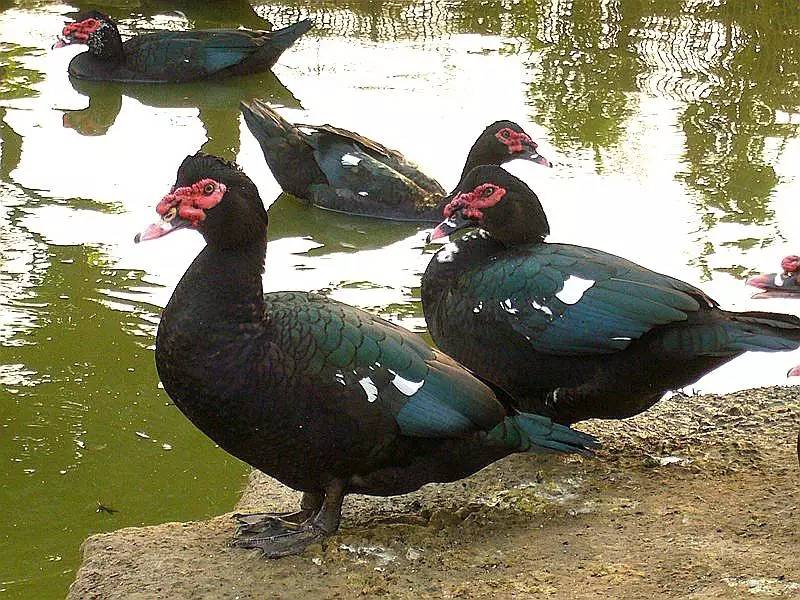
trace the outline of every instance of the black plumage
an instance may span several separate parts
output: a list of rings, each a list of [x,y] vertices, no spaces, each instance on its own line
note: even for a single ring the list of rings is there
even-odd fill
[[[262,100],[241,104],[245,122],[261,146],[266,162],[283,190],[318,207],[359,216],[430,223],[438,223],[445,191],[438,182],[423,173],[400,153],[354,132],[328,125],[290,124]],[[468,155],[462,176],[475,166],[483,164],[502,164],[513,159],[524,159],[550,166],[550,162],[537,152],[537,144],[513,121],[497,121],[486,128],[473,145]]]
[[[314,25],[310,20],[301,21],[285,28],[269,32],[238,29],[219,29],[180,31],[162,31],[138,35],[123,42],[115,23],[106,15],[98,11],[88,11],[77,16],[75,22],[65,25],[59,44],[86,43],[90,49],[73,57],[68,68],[69,74],[76,78],[102,81],[155,83],[182,82],[255,73],[269,70],[284,51]]]
[[[796,316],[761,312],[734,313],[720,309],[715,301],[691,285],[598,250],[573,245],[544,243],[550,227],[538,198],[527,185],[501,168],[484,165],[468,173],[443,211],[447,219],[434,230],[433,237],[442,237],[465,227],[479,228],[442,247],[430,261],[422,280],[422,302],[429,331],[438,346],[488,382],[512,396],[517,407],[546,415],[565,425],[589,418],[627,418],[652,406],[666,391],[681,388],[744,352],[792,350],[800,346],[800,320]]]
[[[200,154],[187,158],[179,169],[174,189],[156,207],[163,220],[138,236],[139,240],[152,239],[184,227],[196,228],[208,242],[179,282],[161,317],[156,340],[156,365],[165,390],[191,421],[228,452],[305,494],[301,510],[289,518],[242,516],[239,545],[262,548],[270,557],[292,553],[337,528],[342,499],[349,491],[383,496],[408,492],[426,483],[459,479],[514,451],[584,452],[595,444],[592,438],[542,417],[507,410],[492,390],[447,356],[430,348],[418,336],[365,312],[315,294],[292,292],[263,294],[262,285],[268,219],[254,184],[237,167],[214,157]]]

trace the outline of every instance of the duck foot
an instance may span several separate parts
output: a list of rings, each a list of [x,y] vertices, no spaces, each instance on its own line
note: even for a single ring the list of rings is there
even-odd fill
[[[275,558],[300,553],[308,546],[336,532],[339,526],[342,503],[345,492],[345,482],[341,480],[333,480],[326,486],[324,495],[304,494],[301,504],[301,510],[281,518],[271,514],[253,515],[237,515],[240,524],[237,534],[232,543],[234,547],[260,549],[267,558]],[[314,515],[299,523],[288,521],[289,517],[298,518],[299,513],[307,511]]]
[[[301,510],[293,513],[260,513],[244,515],[234,515],[237,521],[236,536],[245,538],[252,536],[269,537],[281,534],[293,526],[296,526],[308,520],[312,513],[308,511]]]
[[[312,520],[298,525],[278,519],[271,519],[264,532],[238,534],[231,544],[236,547],[252,549],[256,548],[262,551],[267,558],[276,558],[301,553],[305,548],[329,535]]]
[[[256,513],[245,514],[237,513],[232,516],[236,520],[237,526],[237,533],[251,533],[262,532],[269,528],[274,527],[276,523],[288,523],[299,524],[307,520],[312,516],[314,511],[310,510],[299,510],[292,512]]]
[[[286,523],[299,524],[304,522],[316,513],[322,505],[323,495],[305,492],[301,498],[300,510],[295,511],[279,512],[251,513],[247,514],[237,513],[232,516],[237,521],[237,535],[255,533],[261,533],[267,535],[274,530],[276,534],[281,531]]]

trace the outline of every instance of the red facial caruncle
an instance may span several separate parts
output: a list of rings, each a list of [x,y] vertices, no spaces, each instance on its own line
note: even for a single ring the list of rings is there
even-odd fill
[[[86,20],[68,24],[62,29],[62,35],[66,38],[73,39],[82,42],[87,42],[91,33],[99,29],[103,22],[94,18],[87,18]]]
[[[207,178],[199,181],[190,186],[176,188],[170,193],[164,196],[157,206],[156,211],[166,220],[172,220],[176,215],[197,227],[206,217],[205,211],[217,205],[221,200],[227,189],[225,185],[212,179]]]
[[[790,274],[798,272],[800,269],[800,256],[794,255],[790,255],[783,258],[781,262],[781,266],[785,274]]]
[[[535,150],[539,146],[526,134],[521,132],[517,132],[510,128],[506,127],[499,130],[495,135],[496,138],[507,147],[510,154],[521,152],[524,150],[524,144],[526,144]]]
[[[506,189],[491,183],[485,183],[476,187],[473,191],[469,192],[460,193],[450,202],[443,208],[443,214],[445,218],[449,218],[459,211],[466,218],[480,222],[484,218],[483,209],[491,207],[497,204],[506,195]]]

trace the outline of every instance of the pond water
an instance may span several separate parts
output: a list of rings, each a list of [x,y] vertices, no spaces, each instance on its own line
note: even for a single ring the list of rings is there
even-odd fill
[[[602,248],[698,285],[731,309],[799,311],[791,300],[752,300],[742,281],[750,272],[775,270],[782,255],[800,252],[798,182],[793,174],[800,161],[800,13],[792,3],[761,3],[757,10],[733,0],[440,1],[297,1],[258,3],[179,0],[112,0],[92,4],[119,20],[124,35],[153,28],[282,26],[310,15],[318,25],[285,54],[271,74],[184,86],[124,86],[70,82],[65,67],[79,48],[49,50],[69,13],[91,5],[0,0],[0,505],[0,597],[62,598],[79,561],[79,544],[88,534],[134,525],[203,518],[231,508],[245,482],[247,467],[226,455],[190,425],[158,386],[152,350],[159,310],[203,241],[189,232],[135,247],[132,235],[155,218],[154,205],[170,187],[181,158],[200,149],[239,161],[272,206],[266,289],[316,289],[424,332],[417,284],[431,253],[417,227],[351,218],[305,207],[281,193],[237,111],[239,99],[264,97],[294,121],[333,124],[355,130],[405,153],[447,188],[454,186],[470,144],[485,125],[501,117],[516,120],[539,141],[542,153],[558,164],[550,170],[528,163],[506,165],[539,193],[551,220],[552,239]],[[695,390],[719,392],[785,382],[785,371],[800,361],[795,355],[746,355],[697,383]]]

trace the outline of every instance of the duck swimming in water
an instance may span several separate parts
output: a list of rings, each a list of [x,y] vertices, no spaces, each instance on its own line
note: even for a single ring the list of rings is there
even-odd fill
[[[267,164],[283,190],[317,207],[358,216],[433,224],[440,220],[445,191],[439,183],[422,172],[401,154],[357,133],[329,125],[301,125],[288,122],[264,102],[258,100],[240,105],[246,124],[260,144]],[[497,121],[484,129],[470,149],[462,173],[462,177],[475,166],[485,164],[503,164],[511,160],[524,159],[546,166],[553,165],[537,151],[538,145],[518,124],[511,121]]]

